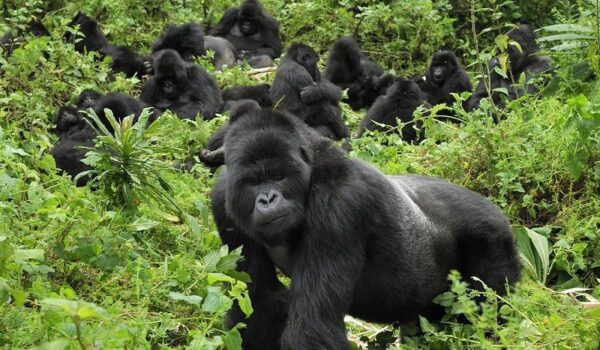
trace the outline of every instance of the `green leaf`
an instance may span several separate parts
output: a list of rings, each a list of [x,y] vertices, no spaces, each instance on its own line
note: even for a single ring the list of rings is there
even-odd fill
[[[144,217],[141,217],[137,219],[132,223],[129,225],[136,231],[143,231],[148,230],[158,225],[160,223],[156,221],[154,221]]]
[[[14,257],[15,261],[26,261],[31,260],[44,261],[44,251],[41,249],[15,249],[14,252]]]
[[[426,333],[430,333],[431,334],[436,332],[436,330],[434,326],[425,318],[421,316],[419,316],[419,322],[421,330]]]
[[[203,299],[202,297],[195,295],[186,295],[176,292],[170,292],[169,295],[170,298],[177,301],[184,301],[190,304],[195,305],[200,305]]]
[[[232,300],[222,293],[222,291],[219,287],[209,286],[207,296],[202,306],[202,311],[212,313],[216,313],[220,311],[224,311],[230,308],[232,304]]]
[[[62,350],[66,349],[69,345],[71,340],[67,339],[59,339],[52,341],[43,343],[37,346],[30,349],[31,350]]]
[[[241,350],[242,348],[242,340],[241,335],[237,329],[238,328],[233,328],[227,332],[223,338],[223,342],[226,350]]]

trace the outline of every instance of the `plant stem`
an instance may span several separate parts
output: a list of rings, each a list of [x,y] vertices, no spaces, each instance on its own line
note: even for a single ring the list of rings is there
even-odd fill
[[[84,343],[83,342],[81,333],[80,320],[77,318],[75,318],[74,321],[76,328],[76,330],[77,340],[82,350],[86,350],[86,347]]]

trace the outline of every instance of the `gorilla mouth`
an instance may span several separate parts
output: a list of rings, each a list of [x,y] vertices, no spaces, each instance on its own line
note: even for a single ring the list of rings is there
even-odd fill
[[[287,212],[270,219],[269,219],[261,224],[260,226],[269,226],[274,224],[281,223],[282,220],[287,218],[288,214]]]

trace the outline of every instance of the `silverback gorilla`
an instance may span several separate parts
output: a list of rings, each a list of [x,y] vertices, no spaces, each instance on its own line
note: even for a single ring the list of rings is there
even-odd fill
[[[407,322],[422,316],[434,318],[443,315],[443,309],[431,301],[447,289],[447,274],[452,269],[458,269],[467,280],[475,275],[501,295],[520,278],[520,263],[508,220],[498,208],[481,195],[435,178],[410,175],[387,177],[367,163],[350,158],[331,141],[318,135],[295,117],[272,110],[254,108],[231,124],[225,143],[225,158],[227,169],[214,188],[212,195],[212,209],[223,242],[233,248],[242,245],[245,259],[238,267],[248,273],[252,280],[248,287],[254,311],[248,320],[236,307],[229,314],[231,323],[246,322],[243,337],[244,349],[351,349],[345,332],[344,315],[348,314],[373,322]],[[289,289],[283,286],[276,276],[276,267],[292,279]]]
[[[226,11],[221,19],[212,32],[211,35],[224,38],[231,42],[235,48],[240,59],[248,61],[250,65],[256,68],[271,66],[274,59],[280,56],[282,48],[278,23],[274,18],[265,11],[261,3],[257,0],[245,0],[240,7],[231,8]]]

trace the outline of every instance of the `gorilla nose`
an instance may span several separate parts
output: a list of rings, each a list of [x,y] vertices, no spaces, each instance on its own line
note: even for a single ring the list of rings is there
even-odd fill
[[[264,192],[259,194],[256,199],[255,206],[258,211],[262,212],[266,212],[271,210],[277,207],[281,201],[282,196],[278,191],[272,190],[267,191],[269,192]]]

